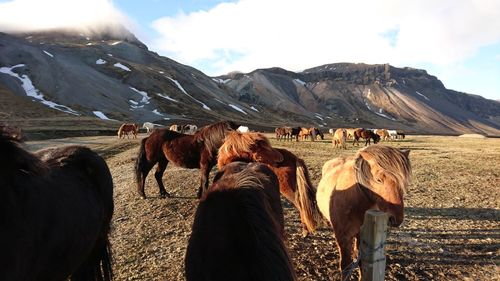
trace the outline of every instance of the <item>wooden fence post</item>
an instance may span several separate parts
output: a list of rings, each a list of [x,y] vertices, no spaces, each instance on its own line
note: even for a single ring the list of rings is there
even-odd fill
[[[361,239],[359,252],[360,252],[362,276],[362,281],[380,281],[384,280],[385,274],[386,259],[385,254],[385,248],[388,218],[386,213],[376,210],[370,210],[365,213],[364,222],[361,228]]]

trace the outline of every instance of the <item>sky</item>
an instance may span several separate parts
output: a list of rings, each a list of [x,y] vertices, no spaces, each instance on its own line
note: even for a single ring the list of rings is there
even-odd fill
[[[57,27],[84,28],[93,25],[123,24],[153,51],[198,69],[211,77],[235,71],[249,72],[259,68],[281,67],[294,72],[329,63],[344,62],[377,64],[388,63],[397,67],[411,67],[423,69],[440,79],[446,88],[500,100],[500,0],[323,0],[177,0],[22,0],[8,1],[0,0],[0,31],[29,30]]]

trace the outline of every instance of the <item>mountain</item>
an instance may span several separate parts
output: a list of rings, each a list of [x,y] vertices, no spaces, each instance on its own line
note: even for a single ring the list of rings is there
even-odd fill
[[[0,93],[5,101],[0,107],[1,121],[17,124],[24,119],[24,124],[47,119],[85,120],[94,119],[110,127],[124,121],[143,122],[147,121],[166,125],[174,123],[194,123],[200,125],[223,119],[231,119],[261,130],[284,125],[296,126],[393,128],[415,133],[459,134],[469,132],[500,136],[500,103],[477,96],[446,89],[438,79],[422,70],[381,65],[342,63],[324,65],[299,72],[288,71],[280,68],[259,69],[249,73],[233,73],[218,77],[209,77],[198,70],[152,52],[131,33],[124,29],[119,32],[79,33],[72,31],[57,31],[22,34],[0,34]]]

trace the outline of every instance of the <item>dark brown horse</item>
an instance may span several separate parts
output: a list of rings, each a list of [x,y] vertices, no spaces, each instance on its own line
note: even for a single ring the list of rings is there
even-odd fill
[[[155,178],[158,184],[161,197],[170,197],[170,194],[166,191],[162,181],[162,177],[168,163],[171,162],[175,165],[180,167],[192,169],[200,169],[200,184],[198,192],[198,198],[208,186],[208,180],[209,174],[212,168],[216,163],[218,149],[221,146],[226,135],[229,131],[237,129],[240,126],[230,121],[222,121],[202,128],[192,135],[188,135],[165,129],[160,129],[156,130],[150,135],[142,140],[135,166],[137,189],[141,197],[145,198],[145,181],[148,174],[155,164],[158,163],[155,173]]]
[[[26,281],[49,280],[112,280],[111,259],[108,237],[113,210],[113,184],[111,175],[105,161],[90,149],[79,146],[46,149],[34,154],[21,148],[18,137],[5,127],[0,127],[0,188],[3,192],[0,201],[0,280],[21,280]]]
[[[361,128],[354,130],[354,136],[353,147],[355,143],[359,146],[359,139],[362,138],[366,140],[365,142],[365,146],[371,144],[370,140],[373,139],[374,144],[378,143],[380,139],[380,136],[376,134],[371,130]]]
[[[228,134],[224,143],[219,150],[219,155],[217,164],[220,169],[229,163],[234,161],[257,162],[267,164],[278,177],[281,194],[296,206],[299,211],[303,225],[303,236],[315,230],[321,219],[316,203],[315,195],[316,191],[310,180],[309,173],[304,161],[285,149],[277,149],[273,148],[266,137],[259,133],[244,133],[232,132]]]
[[[411,173],[411,164],[408,156],[410,151],[379,145],[372,145],[359,150],[354,157],[339,157],[326,162],[322,169],[322,177],[316,194],[318,206],[322,214],[331,224],[335,233],[336,242],[341,256],[340,261],[340,268],[342,272],[342,281],[347,277],[349,268],[358,252],[360,241],[360,228],[363,223],[365,212],[370,209],[377,209],[388,213],[390,226],[399,226],[404,220],[404,203],[403,198],[409,184]]]
[[[296,279],[292,263],[283,240],[283,214],[281,205],[277,179],[273,172],[265,165],[256,163],[233,162],[225,166],[216,174],[213,184],[201,198],[196,213],[187,249],[185,260],[186,280],[191,281],[211,280],[224,281],[238,280],[243,281],[291,281]]]
[[[320,140],[324,140],[324,135],[318,128],[314,127],[312,127],[311,129],[310,127],[311,139],[313,141],[315,141],[316,140],[318,136],[322,139]]]

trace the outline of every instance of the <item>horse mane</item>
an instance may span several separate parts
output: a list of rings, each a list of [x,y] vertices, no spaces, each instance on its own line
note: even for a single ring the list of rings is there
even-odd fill
[[[234,159],[254,161],[270,164],[278,163],[283,161],[283,155],[274,149],[268,139],[263,134],[254,132],[242,133],[236,131],[232,131],[227,133],[227,134],[222,145],[219,149],[219,157],[221,161],[217,161],[222,164],[227,159],[221,159],[229,156]],[[260,159],[255,159],[252,157],[252,153],[257,151],[259,152],[257,156]],[[258,148],[259,150],[253,149]]]
[[[233,130],[238,127],[234,122],[230,121],[221,121],[204,127],[200,129],[196,132],[194,136],[199,139],[203,141],[206,147],[211,151],[216,151],[219,147],[225,138],[228,131]]]
[[[386,175],[392,178],[396,183],[400,191],[404,194],[407,192],[407,187],[410,183],[411,169],[411,165],[406,156],[398,149],[387,146],[379,145],[372,145],[359,150],[356,154],[355,159],[354,168],[357,182],[365,186],[370,186],[369,182],[371,177],[370,167],[367,161],[363,158],[361,154],[364,153],[372,157],[374,160],[380,167]]]
[[[230,239],[234,242],[241,241],[234,244],[242,244],[253,253],[258,253],[258,257],[253,254],[243,257],[252,259],[251,264],[246,264],[247,273],[251,275],[247,280],[295,280],[293,264],[282,238],[279,223],[272,215],[273,211],[265,192],[264,182],[271,179],[267,176],[257,177],[254,171],[246,169],[241,172],[225,175],[210,188],[200,200],[195,220],[199,223],[214,216],[221,218],[233,219],[236,221],[228,221],[228,230],[245,230],[238,235],[234,235],[232,231],[223,232],[218,228],[217,232],[220,236],[215,239]],[[224,265],[233,269],[232,265],[224,263]],[[192,225],[194,233],[196,225]],[[224,257],[228,259],[232,255]]]
[[[6,171],[17,170],[22,172],[41,176],[46,174],[48,171],[48,166],[34,155],[21,147],[22,138],[20,130],[7,126],[0,126],[0,155],[2,155],[2,159],[0,166],[2,171]]]

